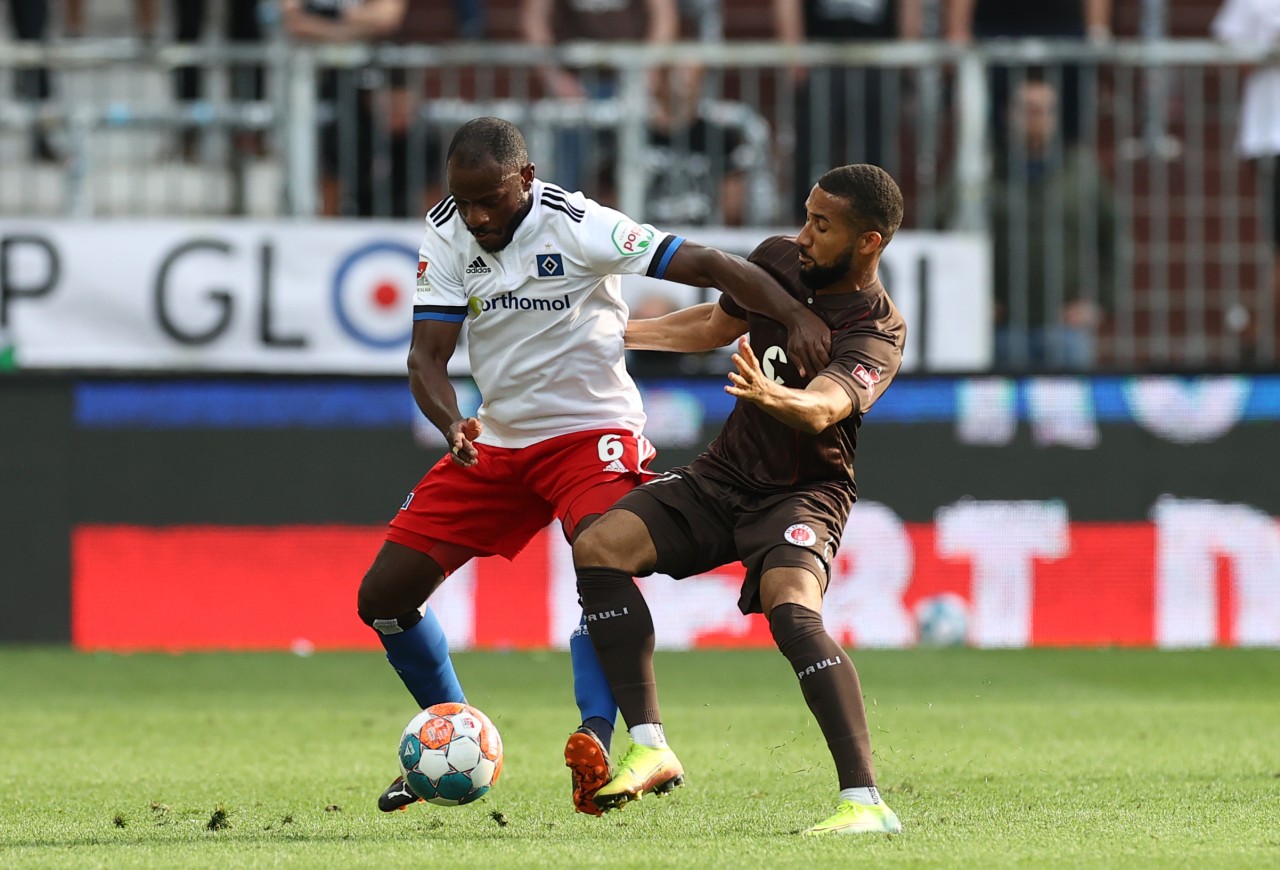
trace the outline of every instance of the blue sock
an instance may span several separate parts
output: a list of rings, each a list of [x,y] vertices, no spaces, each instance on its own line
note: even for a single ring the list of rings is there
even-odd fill
[[[428,607],[421,619],[408,628],[394,633],[383,634],[380,630],[378,635],[386,651],[387,658],[419,705],[423,708],[443,702],[465,702],[465,698],[448,652],[448,644],[442,628],[433,611]]]
[[[618,711],[617,705],[588,633],[584,616],[570,638],[570,652],[574,681],[575,698],[584,724],[588,725],[597,735],[608,751]]]

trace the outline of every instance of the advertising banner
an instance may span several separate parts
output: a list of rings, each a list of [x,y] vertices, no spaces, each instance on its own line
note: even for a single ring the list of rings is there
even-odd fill
[[[1040,646],[1280,646],[1280,527],[1276,519],[1246,505],[1165,499],[1153,507],[1151,521],[1139,523],[1072,523],[1062,502],[963,502],[943,508],[932,524],[906,523],[882,503],[864,502],[855,507],[823,607],[824,621],[835,639],[846,646],[891,648],[946,643],[990,648]],[[79,648],[129,650],[379,648],[373,633],[354,617],[355,589],[385,531],[382,527],[155,527],[78,526],[73,537],[72,639]],[[564,648],[580,616],[571,553],[557,527],[543,532],[513,564],[497,558],[476,560],[449,577],[431,601],[455,649]],[[653,613],[659,647],[667,649],[772,645],[767,623],[759,616],[743,617],[736,606],[744,570],[736,564],[681,582],[659,575],[638,581]]]
[[[0,219],[0,342],[12,368],[41,369],[366,374],[399,375],[405,372],[421,227],[412,221],[20,221]],[[992,355],[989,247],[980,236],[902,231],[885,251],[882,278],[913,326],[904,360],[904,370],[973,371],[988,366]],[[692,239],[746,255],[771,232],[697,228],[679,232]],[[709,291],[664,284],[661,290],[682,306],[709,298]],[[623,294],[634,303],[662,283],[627,277]],[[470,370],[464,351],[451,362],[451,372],[464,376]]]
[[[860,496],[834,562],[823,617],[836,638],[850,646],[901,647],[921,643],[966,643],[981,647],[1068,646],[1280,646],[1280,491],[1273,456],[1280,439],[1280,376],[1165,377],[1076,378],[901,378],[876,405],[860,432],[856,465]],[[251,649],[374,648],[376,639],[354,614],[355,591],[405,494],[442,452],[438,436],[420,423],[402,380],[81,380],[70,396],[76,448],[67,468],[72,641],[83,649]],[[513,564],[497,558],[475,560],[450,577],[432,601],[457,649],[564,647],[578,616],[570,554],[558,527],[541,533]],[[736,611],[742,567],[735,563],[695,579],[641,579],[663,648],[771,644],[766,624]],[[674,379],[643,384],[660,470],[686,463],[715,435],[731,405],[718,380]],[[475,390],[458,381],[465,402]]]

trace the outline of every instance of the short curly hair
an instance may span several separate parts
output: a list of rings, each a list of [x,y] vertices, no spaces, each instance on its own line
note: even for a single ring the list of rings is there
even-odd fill
[[[848,211],[852,224],[863,232],[876,231],[883,237],[882,247],[890,240],[902,222],[904,214],[904,200],[899,186],[883,168],[869,164],[852,164],[831,169],[818,180],[817,185],[827,193],[848,203]]]
[[[517,126],[506,120],[493,117],[480,117],[467,122],[458,129],[451,141],[446,154],[446,162],[457,160],[459,165],[474,169],[492,159],[498,166],[508,169],[520,169],[528,163],[527,146],[523,135]]]

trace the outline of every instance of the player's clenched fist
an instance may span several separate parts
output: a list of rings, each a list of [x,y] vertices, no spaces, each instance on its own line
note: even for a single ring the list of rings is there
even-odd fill
[[[810,310],[802,308],[795,320],[788,325],[788,350],[792,357],[799,373],[803,377],[813,377],[830,363],[831,336],[829,326]]]

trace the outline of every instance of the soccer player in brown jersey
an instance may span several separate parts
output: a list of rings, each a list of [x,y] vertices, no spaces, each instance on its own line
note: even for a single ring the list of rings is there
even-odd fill
[[[771,237],[749,257],[831,327],[831,361],[826,368],[802,377],[787,352],[783,325],[746,311],[726,298],[650,320],[632,321],[626,331],[627,347],[682,352],[703,351],[739,340],[726,391],[738,399],[718,438],[695,461],[627,493],[574,543],[573,553],[588,631],[630,730],[633,746],[594,800],[605,811],[650,791],[664,794],[683,782],[683,769],[663,734],[652,660],[655,632],[648,607],[633,578],[658,572],[682,579],[740,559],[747,569],[739,604],[744,613],[764,612],[776,643],[797,674],[802,694],[826,739],[837,769],[840,802],[836,813],[805,833],[899,832],[901,825],[876,790],[868,727],[857,673],[845,650],[826,632],[820,612],[832,561],[855,497],[853,460],[860,421],[899,372],[906,324],[878,279],[879,257],[903,219],[903,199],[897,184],[879,167],[860,163],[831,170],[820,179],[808,196],[806,223],[797,237]]]

